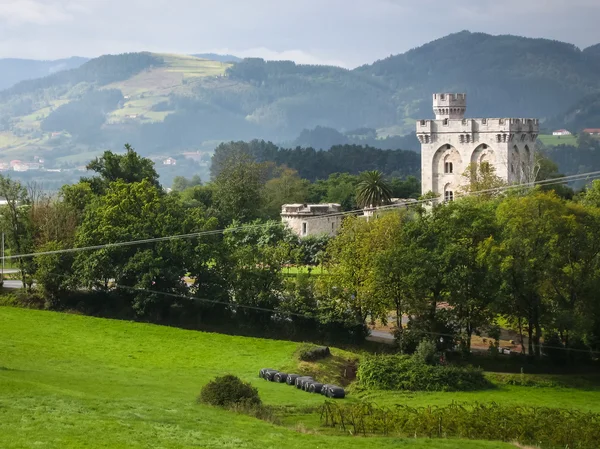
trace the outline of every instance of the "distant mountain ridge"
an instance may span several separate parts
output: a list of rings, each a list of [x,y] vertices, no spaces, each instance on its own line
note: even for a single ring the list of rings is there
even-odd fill
[[[54,60],[33,60],[27,59],[5,58],[0,59],[0,90],[11,87],[21,81],[31,79],[40,78],[54,73],[59,71],[77,68],[89,60],[89,58],[79,57],[70,57],[70,58]]]
[[[107,148],[119,148],[127,141],[144,154],[168,154],[211,149],[220,141],[260,138],[280,142],[293,142],[303,130],[316,130],[299,140],[329,147],[330,139],[346,139],[342,143],[366,141],[371,145],[379,139],[413,133],[415,120],[432,116],[431,95],[435,92],[467,92],[467,116],[528,116],[546,119],[559,115],[584,98],[600,92],[600,60],[597,45],[581,50],[573,45],[551,40],[491,35],[464,31],[441,38],[409,51],[351,70],[338,67],[296,64],[290,61],[266,61],[257,57],[229,62],[231,55],[176,55],[145,52],[103,56],[43,78],[23,81],[0,93],[0,156],[31,153],[70,162],[79,155]],[[405,140],[388,138],[385,145],[414,145],[414,137]]]

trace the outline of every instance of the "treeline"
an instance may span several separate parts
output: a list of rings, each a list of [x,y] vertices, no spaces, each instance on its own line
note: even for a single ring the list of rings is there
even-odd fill
[[[313,181],[319,179],[325,179],[333,173],[342,173],[357,174],[362,171],[369,170],[378,170],[387,175],[397,177],[416,176],[420,175],[420,155],[412,151],[398,150],[383,150],[367,146],[355,145],[337,145],[332,147],[327,151],[320,151],[313,148],[303,148],[299,147],[292,149],[281,148],[272,143],[261,140],[255,140],[248,142],[235,142],[223,143],[216,148],[212,158],[211,175],[213,179],[220,173],[223,160],[227,160],[230,156],[247,157],[258,162],[270,161],[280,165],[284,165],[297,171],[301,177]]]
[[[600,308],[595,293],[600,285],[600,181],[594,181],[592,187],[572,201],[561,199],[555,193],[538,190],[495,198],[467,197],[457,201],[435,206],[429,211],[414,209],[406,212],[385,214],[374,220],[366,221],[359,218],[345,218],[341,233],[328,246],[329,273],[328,282],[339,291],[339,298],[363,323],[372,318],[387,322],[390,308],[396,310],[397,342],[403,351],[412,352],[423,338],[432,338],[440,349],[458,348],[469,354],[472,335],[482,333],[491,337],[490,351],[498,353],[492,339],[500,339],[497,317],[504,317],[518,333],[522,352],[536,358],[546,355],[561,363],[591,361],[592,351],[600,350]],[[399,318],[404,315],[410,317],[408,325],[404,326]]]
[[[481,333],[491,338],[490,351],[498,354],[499,316],[518,331],[523,352],[535,359],[545,357],[561,363],[587,363],[600,348],[600,307],[594,296],[600,285],[600,180],[568,201],[552,191],[535,190],[487,197],[473,196],[453,202],[378,213],[370,220],[354,216],[345,217],[339,235],[298,239],[278,218],[282,202],[302,202],[298,195],[327,194],[342,191],[378,204],[388,201],[395,189],[417,187],[412,180],[386,180],[376,170],[356,177],[344,173],[312,184],[290,169],[268,162],[258,162],[246,153],[232,153],[222,161],[213,181],[203,185],[199,179],[178,179],[171,194],[162,188],[152,162],[128,147],[124,156],[107,152],[87,166],[97,175],[63,188],[59,198],[46,198],[32,184],[28,187],[0,176],[0,193],[9,202],[0,211],[12,255],[42,252],[41,256],[17,258],[24,288],[41,292],[46,308],[74,309],[91,314],[143,320],[194,328],[323,341],[362,341],[369,322],[387,322],[391,310],[395,311],[396,340],[400,350],[411,354],[423,340],[433,341],[439,350],[456,350],[469,355],[472,335]],[[493,172],[481,174],[477,187],[496,183]],[[310,266],[308,274],[288,275],[289,266]],[[410,316],[408,325],[402,324],[401,316]],[[114,245],[135,240],[140,244]]]
[[[420,151],[420,145],[414,132],[404,136],[388,136],[384,138],[378,137],[377,131],[372,128],[360,128],[342,133],[336,129],[318,126],[313,129],[304,129],[300,134],[293,142],[292,147],[309,147],[319,150],[326,150],[334,146],[345,145],[361,145],[386,150],[395,150],[400,149],[416,151]]]
[[[289,265],[312,266],[322,264],[329,238],[322,236],[300,239],[280,223],[279,214],[286,194],[297,195],[310,193],[310,183],[288,168],[231,157],[213,182],[202,185],[198,178],[177,179],[171,194],[162,189],[152,162],[139,156],[129,145],[125,155],[107,152],[87,165],[96,175],[64,187],[57,198],[45,197],[34,184],[26,186],[6,178],[0,178],[0,192],[10,203],[0,211],[1,217],[9,230],[8,247],[13,255],[42,252],[46,255],[17,259],[24,288],[32,295],[40,294],[45,308],[57,310],[74,309],[87,314],[141,320],[192,328],[237,332],[246,334],[322,341],[361,342],[367,332],[364,324],[322,294],[315,294],[309,275],[286,275]],[[99,250],[67,252],[61,250],[99,246]],[[315,187],[315,193],[325,186],[340,185],[328,180]],[[115,243],[144,240],[143,244],[111,246]],[[167,239],[174,235],[189,235],[184,239]],[[347,174],[352,180],[355,192],[357,180]],[[268,220],[271,209],[276,220]]]

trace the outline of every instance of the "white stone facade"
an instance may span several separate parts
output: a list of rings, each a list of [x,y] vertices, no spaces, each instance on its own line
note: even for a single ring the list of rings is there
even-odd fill
[[[291,230],[299,236],[304,237],[311,235],[321,235],[325,234],[331,236],[336,235],[341,226],[343,217],[340,204],[330,203],[326,204],[287,204],[283,205],[281,214],[282,220]]]
[[[421,143],[422,175],[422,193],[432,191],[444,200],[452,200],[459,187],[464,186],[467,180],[463,175],[470,163],[480,164],[486,162],[495,167],[496,175],[510,183],[518,183],[533,182],[534,156],[539,128],[539,120],[530,118],[486,118],[470,119],[464,118],[466,107],[466,94],[438,93],[433,95],[433,108],[436,116],[436,120],[419,120],[416,125],[416,134]]]

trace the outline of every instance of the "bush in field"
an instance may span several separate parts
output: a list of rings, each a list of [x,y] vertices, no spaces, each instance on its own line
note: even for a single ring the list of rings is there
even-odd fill
[[[253,387],[248,383],[243,381],[237,377],[232,375],[224,375],[226,376],[216,378],[204,386],[201,391],[198,401],[204,403],[216,406],[229,407],[236,405],[253,406],[261,404],[257,389]]]
[[[380,355],[368,357],[361,362],[357,375],[359,383],[362,387],[386,390],[437,391],[467,391],[488,388],[492,385],[484,376],[481,369],[471,367],[428,365],[404,355],[398,355],[388,356]]]

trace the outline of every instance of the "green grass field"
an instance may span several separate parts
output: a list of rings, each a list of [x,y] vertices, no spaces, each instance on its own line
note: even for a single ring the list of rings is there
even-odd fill
[[[543,144],[547,146],[570,145],[577,145],[577,136],[573,135],[567,136],[540,135],[539,135],[538,138]]]
[[[0,447],[5,448],[97,448],[263,448],[268,447],[365,448],[510,448],[509,444],[458,440],[368,439],[334,435],[319,431],[317,414],[290,414],[284,418],[284,426],[276,426],[250,417],[196,404],[195,399],[203,385],[213,377],[227,373],[235,374],[256,385],[265,404],[294,407],[315,406],[323,402],[323,396],[308,394],[284,385],[266,382],[257,378],[258,369],[266,367],[301,370],[294,356],[298,343],[237,337],[144,324],[6,307],[0,307]],[[382,405],[405,404],[415,406],[445,404],[452,402],[491,402],[577,408],[600,412],[600,389],[546,388],[503,386],[492,390],[469,393],[427,393],[351,392],[347,400],[369,400]],[[319,369],[339,370],[338,362],[354,355],[334,349],[334,359]]]

